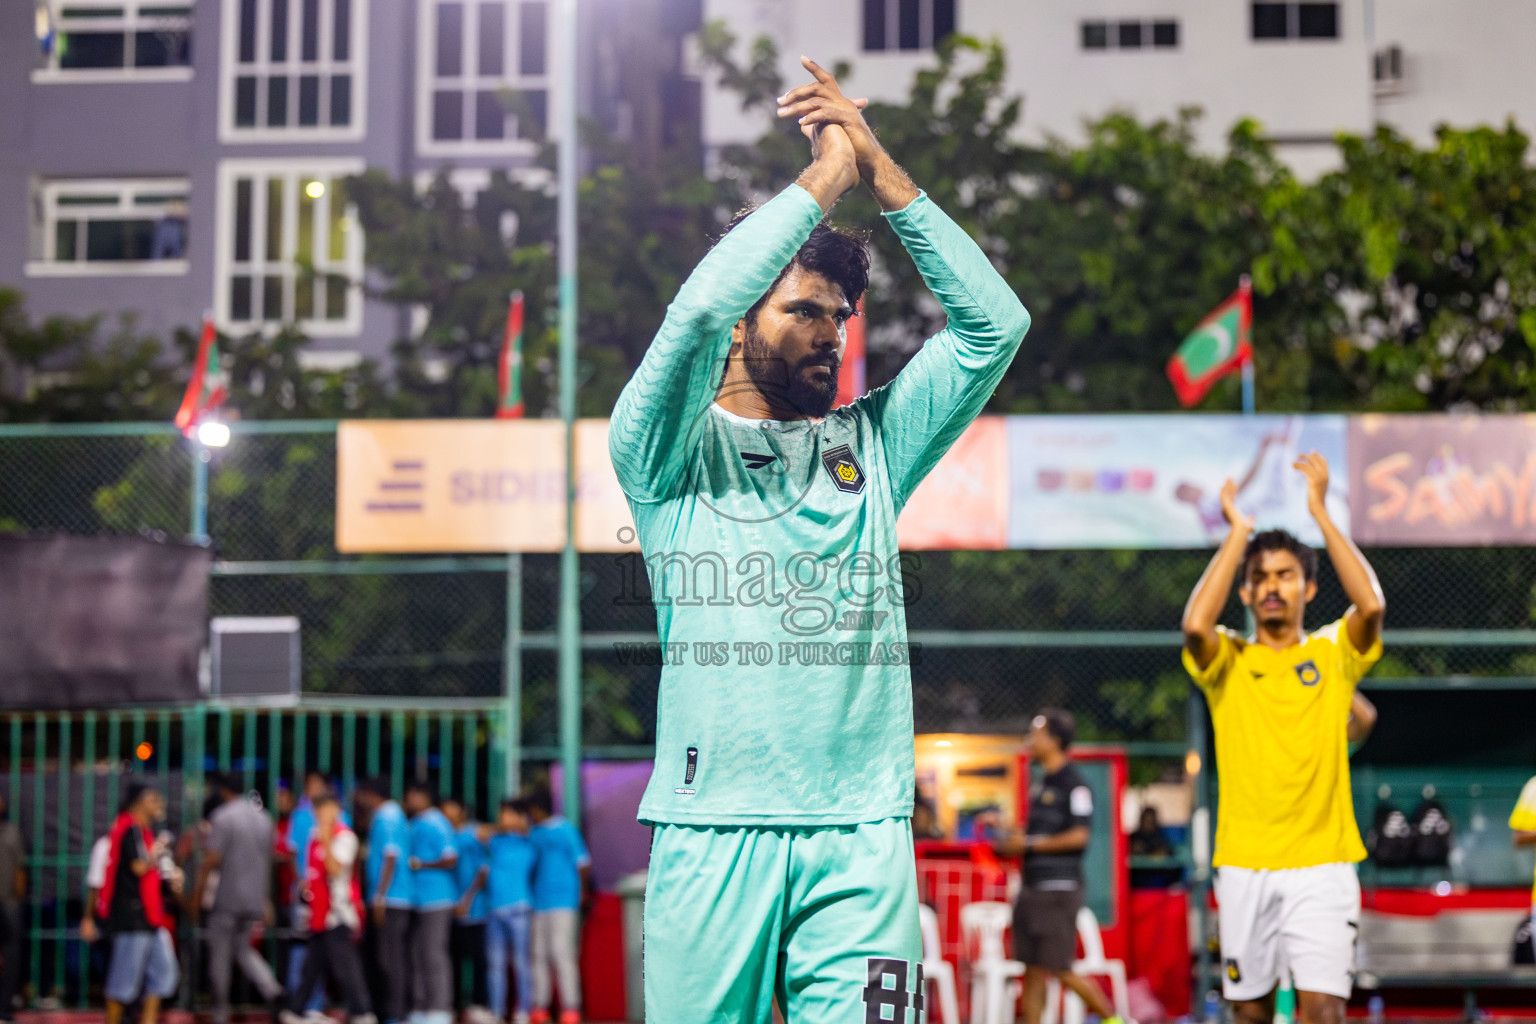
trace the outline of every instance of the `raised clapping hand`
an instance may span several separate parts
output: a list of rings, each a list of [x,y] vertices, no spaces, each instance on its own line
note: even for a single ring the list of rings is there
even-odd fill
[[[817,136],[822,134],[822,126],[833,125],[841,127],[852,145],[861,177],[868,180],[881,149],[861,112],[869,104],[866,98],[845,98],[833,76],[808,57],[801,57],[801,63],[816,81],[791,90],[779,98],[778,117],[796,117],[803,134],[815,144]]]
[[[845,97],[832,74],[807,57],[801,57],[801,64],[816,80],[791,90],[779,98],[778,117],[796,118],[801,130],[811,141],[818,158],[832,146],[841,147],[846,138],[853,160],[857,180],[861,179],[871,190],[882,207],[889,211],[903,208],[919,195],[917,188],[880,145],[862,112],[868,104],[868,99]]]
[[[1308,509],[1314,517],[1326,516],[1326,497],[1329,480],[1329,471],[1326,459],[1315,450],[1300,457],[1292,467],[1302,472],[1306,476],[1308,485]]]
[[[1221,506],[1224,517],[1234,533],[1239,533],[1246,537],[1253,530],[1253,519],[1243,514],[1236,505],[1237,487],[1234,481],[1229,478],[1224,483],[1220,493]]]

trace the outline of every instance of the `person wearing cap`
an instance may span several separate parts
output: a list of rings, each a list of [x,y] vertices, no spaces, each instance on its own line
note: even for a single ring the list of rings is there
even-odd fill
[[[1122,1024],[1110,1002],[1096,983],[1071,972],[1076,952],[1076,920],[1084,901],[1083,857],[1090,839],[1094,806],[1093,791],[1067,755],[1075,734],[1075,721],[1070,712],[1048,707],[1032,719],[1031,755],[1045,773],[1031,787],[1028,820],[1023,834],[1005,838],[996,844],[1000,855],[1022,856],[1023,882],[1015,907],[1013,933],[1016,959],[1025,963],[1024,1016],[1025,1024],[1040,1024],[1044,1009],[1050,976],[1081,998],[1089,1009],[1107,1024]]]

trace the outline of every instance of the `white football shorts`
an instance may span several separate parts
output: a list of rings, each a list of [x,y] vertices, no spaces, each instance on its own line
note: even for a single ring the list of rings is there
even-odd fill
[[[1351,995],[1362,893],[1354,864],[1340,862],[1285,870],[1258,870],[1227,866],[1218,868],[1216,887],[1224,996],[1229,1000],[1259,1000],[1270,994],[1288,969],[1298,990],[1347,998]]]

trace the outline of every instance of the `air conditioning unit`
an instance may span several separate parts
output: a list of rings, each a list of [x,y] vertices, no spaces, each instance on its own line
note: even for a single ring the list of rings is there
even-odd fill
[[[216,699],[272,704],[297,703],[300,693],[300,622],[294,616],[250,617],[213,617],[210,626],[210,696]]]
[[[1377,49],[1373,57],[1373,80],[1375,93],[1379,96],[1401,94],[1406,88],[1404,57],[1402,49],[1397,43]]]

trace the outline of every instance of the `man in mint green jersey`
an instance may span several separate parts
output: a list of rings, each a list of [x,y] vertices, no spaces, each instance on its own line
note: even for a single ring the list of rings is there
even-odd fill
[[[645,917],[646,1017],[664,1024],[769,1021],[776,998],[789,1024],[927,1020],[910,819],[914,783],[911,681],[896,521],[915,488],[986,404],[1027,331],[1029,316],[979,248],[925,196],[879,146],[860,109],[817,64],[801,59],[816,80],[781,97],[779,116],[797,118],[812,143],[813,161],[795,184],[734,225],[679,290],[655,339],[612,412],[609,448],[645,554],[662,647],[656,762],[639,817],[654,828]],[[847,321],[868,283],[865,243],[821,224],[825,212],[860,179],[870,188],[949,320],[891,383],[832,411]]]

